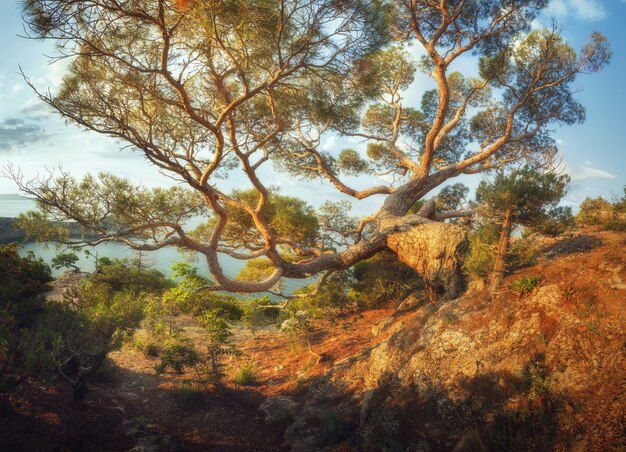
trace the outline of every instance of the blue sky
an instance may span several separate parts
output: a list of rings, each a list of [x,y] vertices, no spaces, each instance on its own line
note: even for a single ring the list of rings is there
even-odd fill
[[[10,162],[20,167],[27,176],[34,176],[59,165],[78,176],[90,172],[109,171],[152,186],[172,183],[152,167],[148,167],[141,156],[128,150],[120,150],[122,144],[111,139],[87,132],[68,124],[38,101],[18,73],[20,65],[38,88],[55,90],[59,86],[64,70],[64,62],[49,65],[44,54],[53,53],[49,44],[18,37],[23,33],[17,0],[1,0],[0,5],[0,38],[3,45],[0,51],[0,166]],[[613,51],[612,63],[601,73],[578,78],[577,83],[581,90],[578,97],[587,110],[587,121],[582,125],[554,130],[566,169],[572,180],[565,204],[577,205],[587,196],[621,196],[626,179],[626,142],[623,135],[626,131],[626,0],[552,0],[547,14],[537,21],[536,26],[549,23],[550,15],[556,17],[563,27],[563,33],[575,48],[580,48],[593,30],[607,35]],[[284,192],[302,197],[317,205],[326,198],[337,199],[334,190],[326,184],[297,182],[278,176],[269,181],[282,187]],[[407,101],[419,103],[420,92],[430,83],[419,76],[407,95]],[[370,199],[356,208],[358,214],[370,211],[380,203],[381,199]],[[17,189],[11,180],[0,178],[0,193],[16,193]],[[460,63],[463,69],[473,71],[474,62],[468,59]],[[463,179],[469,186],[475,186],[480,178]],[[232,177],[228,185],[235,186],[241,182]],[[334,139],[330,138],[325,147],[332,148]]]

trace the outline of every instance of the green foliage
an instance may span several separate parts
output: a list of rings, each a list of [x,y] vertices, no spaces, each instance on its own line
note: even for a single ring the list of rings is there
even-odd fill
[[[445,211],[457,210],[462,208],[466,201],[467,196],[469,192],[469,188],[461,183],[456,183],[454,184],[443,187],[436,197],[437,208],[440,210]]]
[[[531,236],[527,237],[517,237],[512,240],[506,257],[507,267],[510,271],[530,266],[535,264],[541,250],[541,245]]]
[[[352,270],[352,280],[348,294],[348,298],[354,302],[360,307],[373,309],[380,304],[388,301],[402,299],[409,293],[423,286],[423,280],[414,270],[398,261],[397,257],[392,252],[382,252],[371,258],[355,265]]]
[[[94,370],[101,364],[108,352],[121,346],[123,339],[130,335],[139,325],[144,315],[142,303],[143,293],[157,292],[170,283],[164,277],[148,270],[138,269],[126,261],[109,261],[100,266],[100,271],[80,281],[65,291],[62,303],[46,301],[40,294],[48,288],[43,283],[50,279],[50,269],[32,256],[20,259],[14,248],[8,253],[3,249],[4,256],[3,263],[10,264],[13,270],[4,274],[7,283],[0,292],[4,301],[0,308],[7,313],[7,328],[1,328],[3,350],[1,354],[9,358],[5,364],[14,374],[46,380],[53,375],[57,367],[71,374],[71,378],[79,378],[79,369],[70,372],[62,367],[75,360],[89,362]]]
[[[244,303],[243,314],[241,320],[246,327],[256,336],[256,331],[259,326],[265,322],[271,321],[266,314],[266,310],[263,306],[269,306],[271,303],[268,296],[263,298],[250,300]]]
[[[156,317],[155,301],[161,298],[164,290],[174,284],[156,270],[139,268],[132,261],[124,260],[113,260],[100,262],[99,271],[80,281],[64,293],[64,301],[67,305],[80,312],[94,325],[93,341],[100,344],[105,349],[118,348],[121,344],[122,340],[137,328],[146,315],[150,318]]]
[[[224,357],[227,355],[239,356],[242,352],[230,341],[233,334],[231,330],[232,324],[223,310],[215,309],[206,311],[199,319],[204,328],[208,336],[207,352],[209,361],[208,368],[208,373],[210,380],[215,386],[221,387],[224,376]]]
[[[17,245],[7,245],[5,246],[0,246],[0,271],[2,275],[2,285],[0,285],[0,302],[4,303],[8,303],[13,300],[35,296],[49,290],[48,284],[52,279],[50,268],[41,259],[37,259],[32,252],[23,258],[19,256]]]
[[[626,185],[624,188],[624,196],[620,199],[615,200],[611,202],[601,197],[595,198],[587,198],[581,203],[579,211],[575,218],[576,223],[581,226],[599,225],[607,230],[626,231]]]
[[[274,270],[272,263],[266,258],[249,259],[236,277],[237,280],[244,281],[260,281],[270,276]]]
[[[494,266],[496,246],[498,239],[498,229],[496,224],[489,222],[484,222],[471,229],[468,236],[469,246],[467,254],[464,261],[464,271],[473,278],[485,278],[490,274]]]
[[[48,283],[51,279],[50,268],[40,259],[36,259],[31,252],[25,257],[20,257],[16,245],[0,246],[0,335],[0,392],[16,390],[16,384],[27,378],[33,378],[41,382],[48,382],[54,374],[54,369],[64,358],[68,341],[81,346],[88,344],[91,329],[88,321],[83,314],[59,303],[47,302],[43,295],[49,288]]]
[[[186,339],[180,339],[169,344],[165,347],[160,356],[160,362],[155,367],[156,374],[161,374],[170,368],[178,374],[183,374],[186,368],[194,368],[200,363],[200,355],[191,341],[185,338]]]
[[[612,207],[611,203],[602,197],[596,198],[587,198],[581,203],[579,212],[576,216],[576,222],[580,225],[597,225],[602,224],[612,211]]]
[[[208,310],[215,309],[221,309],[226,312],[231,320],[238,320],[243,316],[242,302],[234,297],[202,289],[213,287],[213,283],[207,278],[199,274],[197,268],[183,262],[178,262],[172,265],[172,281],[168,281],[166,286],[171,288],[153,295],[144,297],[145,313],[150,325],[158,327],[165,317],[186,314],[198,316]]]
[[[524,276],[524,277],[512,281],[509,287],[511,291],[517,293],[520,297],[525,296],[532,294],[536,292],[541,282],[541,278],[539,277]]]
[[[173,282],[167,279],[162,273],[155,269],[144,268],[135,260],[123,259],[107,260],[99,259],[98,271],[91,275],[90,280],[91,283],[105,287],[110,291],[116,292],[125,291],[137,295],[142,292],[157,292],[174,286]]]
[[[195,193],[178,186],[167,188],[148,188],[132,183],[128,180],[111,174],[101,173],[96,176],[89,174],[80,181],[64,172],[54,180],[57,190],[43,194],[37,201],[38,211],[20,215],[18,224],[30,234],[42,241],[49,241],[66,239],[70,231],[47,220],[52,219],[68,219],[52,207],[60,198],[72,206],[75,215],[81,218],[81,223],[92,224],[92,230],[83,231],[92,234],[104,231],[125,231],[126,225],[143,223],[157,217],[161,223],[172,222],[177,223],[208,212],[201,197]],[[166,229],[157,227],[152,230],[158,237],[166,233]],[[142,231],[135,231],[134,235],[141,235]]]
[[[78,263],[79,257],[74,253],[61,253],[52,258],[51,263],[52,268],[56,269],[67,268],[72,268],[77,271],[80,269],[75,265],[77,261]]]
[[[549,211],[550,207],[554,207],[566,193],[566,186],[571,178],[565,174],[560,175],[550,172],[544,173],[526,166],[518,170],[514,170],[509,173],[498,172],[492,182],[482,181],[479,185],[476,192],[476,198],[478,202],[483,204],[492,212],[503,212],[509,208],[513,208],[513,222],[531,227],[540,223],[546,216],[550,215]]]
[[[555,237],[573,229],[575,225],[571,207],[558,206],[549,210],[543,215],[536,220],[532,226],[532,230],[545,235]]]
[[[282,322],[280,329],[281,332],[292,339],[299,339],[303,337],[307,337],[313,328],[311,324],[311,317],[309,313],[303,310],[299,310],[291,313],[290,317]]]
[[[369,168],[368,163],[363,159],[361,157],[358,152],[353,149],[345,149],[340,152],[337,164],[340,171],[341,171],[345,174],[352,175],[358,175],[367,172]]]
[[[256,374],[254,370],[254,363],[248,363],[239,369],[239,370],[235,376],[234,379],[235,384],[242,386],[250,386],[258,384],[258,379]]]
[[[320,319],[333,319],[338,312],[348,309],[352,306],[352,301],[347,294],[352,280],[349,272],[340,272],[330,275],[322,286],[318,288],[318,282],[304,288],[298,289],[293,294],[303,296],[291,300],[288,305],[286,310],[283,314],[283,320],[285,315],[292,317],[296,312],[301,311],[306,312],[311,318]]]
[[[277,237],[284,239],[289,239],[301,246],[308,246],[313,245],[318,235],[318,220],[313,208],[304,201],[297,198],[278,194],[276,190],[269,190],[268,195],[268,201],[264,217]],[[242,210],[227,206],[229,217],[232,219],[224,230],[222,236],[225,242],[232,247],[240,247],[244,248],[256,244],[262,244],[262,239],[250,215]],[[251,208],[255,208],[259,202],[259,194],[254,190],[235,190],[231,195],[233,199]],[[196,232],[198,236],[207,234],[207,225],[199,227]]]

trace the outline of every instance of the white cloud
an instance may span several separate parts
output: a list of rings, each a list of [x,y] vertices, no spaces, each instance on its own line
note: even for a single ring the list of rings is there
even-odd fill
[[[580,166],[575,168],[569,169],[568,173],[573,181],[579,181],[593,179],[615,179],[616,176],[604,170],[599,169],[588,166]]]
[[[599,2],[595,0],[570,0],[575,10],[576,15],[579,19],[587,21],[593,21],[600,20],[606,17],[607,13],[603,5]]]
[[[549,14],[558,17],[566,16],[568,13],[568,6],[565,0],[552,0],[548,6],[548,10]]]
[[[21,83],[17,83],[13,85],[11,89],[12,89],[13,92],[18,92],[23,90],[24,89],[24,85]]]
[[[337,143],[337,139],[333,136],[329,136],[325,141],[321,148],[324,151],[328,151],[332,150],[336,147]]]
[[[552,0],[548,7],[548,13],[556,17],[563,18],[561,17],[573,16],[577,19],[583,21],[597,21],[603,19],[607,16],[607,12],[602,3],[598,0]]]

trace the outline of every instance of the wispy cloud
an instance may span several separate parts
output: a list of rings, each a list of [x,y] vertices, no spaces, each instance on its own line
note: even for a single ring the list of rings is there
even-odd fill
[[[0,151],[10,151],[21,148],[34,143],[42,142],[49,138],[51,134],[37,124],[27,123],[22,119],[18,118],[11,118],[0,122]]]
[[[53,116],[54,112],[53,108],[38,98],[32,98],[22,105],[19,110],[20,113],[30,119],[35,120],[49,119]]]
[[[616,176],[604,170],[603,170],[589,166],[581,166],[573,168],[567,170],[573,182],[574,181],[580,181],[592,179],[615,179]]]
[[[603,19],[607,16],[607,12],[601,1],[597,0],[552,0],[549,5],[548,12],[552,15],[558,17],[563,17],[572,16],[581,21],[597,21]]]

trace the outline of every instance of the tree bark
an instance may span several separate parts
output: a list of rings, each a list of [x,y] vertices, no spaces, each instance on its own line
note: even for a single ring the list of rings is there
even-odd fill
[[[493,270],[491,275],[490,290],[491,292],[495,292],[503,281],[505,267],[506,265],[506,254],[508,249],[512,222],[512,208],[508,208],[505,212],[501,230],[498,248]]]

